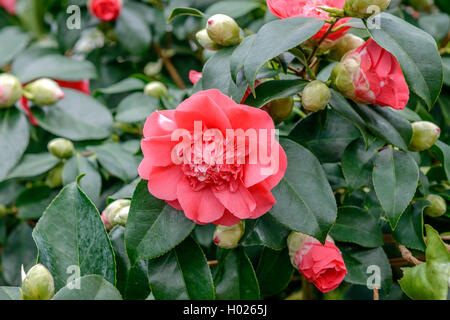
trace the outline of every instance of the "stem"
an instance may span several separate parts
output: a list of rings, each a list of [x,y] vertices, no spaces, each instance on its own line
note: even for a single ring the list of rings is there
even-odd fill
[[[186,86],[183,81],[178,72],[171,61],[169,57],[166,56],[161,48],[158,43],[153,43],[153,46],[157,54],[163,61],[165,67],[174,81],[177,86],[181,89],[185,89],[187,87]]]
[[[398,247],[400,251],[403,258],[407,261],[415,265],[419,265],[420,264],[424,262],[422,261],[421,261],[414,257],[410,251],[404,246],[399,244]]]
[[[378,288],[374,287],[373,290],[373,300],[379,300],[379,293]]]
[[[310,64],[312,60],[315,56],[317,52],[317,51],[322,43],[326,38],[332,31],[333,28],[339,20],[340,19],[337,19],[333,21],[328,28],[328,29],[316,45],[310,55],[307,60],[307,63]]]
[[[303,277],[302,280],[302,300],[313,300],[314,298],[314,288],[312,284]]]
[[[218,260],[210,260],[212,261],[207,261],[208,266],[214,265],[218,265]]]

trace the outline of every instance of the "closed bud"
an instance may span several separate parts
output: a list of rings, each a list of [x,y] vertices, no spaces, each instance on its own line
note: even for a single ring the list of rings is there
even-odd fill
[[[239,241],[243,235],[245,230],[245,226],[244,221],[241,221],[235,225],[229,226],[218,225],[215,230],[213,238],[214,242],[218,247],[226,249],[232,249],[238,247]]]
[[[309,83],[304,89],[302,93],[302,104],[305,109],[313,112],[325,109],[331,98],[331,92],[327,85],[322,82],[318,80],[316,80]]]
[[[22,282],[21,292],[22,300],[51,300],[54,294],[55,287],[54,286],[54,280],[51,274],[47,268],[41,264],[37,264],[30,269],[26,275]]]
[[[144,69],[144,74],[150,77],[154,77],[155,76],[161,72],[163,66],[163,62],[162,59],[159,59],[159,60],[155,62],[148,62]]]
[[[238,25],[234,19],[226,15],[221,14],[217,14],[210,17],[207,22],[206,29],[208,34],[212,41],[220,45],[228,47],[229,46],[234,46],[238,44],[242,41],[242,37],[240,34],[240,30]]]
[[[333,60],[340,61],[343,56],[348,52],[357,48],[364,44],[364,40],[361,38],[352,34],[346,34],[332,45],[330,53],[328,57]]]
[[[367,18],[377,13],[384,11],[390,4],[391,0],[346,0],[344,6],[344,11],[346,16],[352,17],[363,18]]]
[[[206,29],[202,29],[196,33],[196,38],[200,45],[205,49],[215,51],[221,48],[222,47],[213,41],[211,39],[208,34]]]
[[[62,186],[63,182],[63,171],[64,165],[65,164],[61,163],[57,165],[57,166],[50,170],[46,178],[46,184],[51,188],[56,188]]]
[[[128,216],[131,203],[131,201],[126,199],[120,199],[113,202],[106,207],[102,214],[104,223],[106,228],[110,227],[111,228],[117,225],[125,226],[127,221]]]
[[[71,157],[75,154],[75,150],[74,146],[72,142],[66,139],[62,138],[55,138],[48,143],[47,147],[49,151],[50,152],[55,156],[61,159],[66,159]]]
[[[417,121],[412,124],[412,137],[409,146],[409,151],[421,151],[429,149],[439,139],[440,133],[440,128],[432,122],[424,121]]]
[[[153,81],[146,85],[144,89],[144,93],[149,96],[160,98],[164,96],[167,96],[168,92],[168,91],[165,85],[162,83],[158,81]]]
[[[262,107],[262,110],[264,110],[269,113],[269,114],[272,118],[275,124],[278,124],[287,119],[290,115],[293,109],[294,103],[294,101],[292,97],[289,97],[285,98],[281,98],[273,100],[267,104]]]
[[[52,105],[64,98],[64,93],[60,87],[57,82],[47,78],[41,78],[25,86],[24,91],[24,96],[28,99],[34,102],[37,106],[47,106]]]
[[[20,82],[17,77],[9,74],[0,74],[0,108],[6,108],[12,106],[19,100],[22,95],[22,87]]]
[[[440,196],[434,194],[430,194],[426,199],[432,204],[424,209],[425,214],[431,217],[439,217],[446,213],[447,208],[445,200]]]

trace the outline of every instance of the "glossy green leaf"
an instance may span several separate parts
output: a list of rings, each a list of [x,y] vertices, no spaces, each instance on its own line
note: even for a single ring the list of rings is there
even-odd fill
[[[54,197],[56,192],[51,190],[48,186],[34,186],[23,191],[17,198],[16,202],[16,206],[19,211],[18,217],[22,219],[38,219],[42,214],[51,201]]]
[[[167,21],[168,22],[172,21],[173,19],[179,16],[187,15],[199,17],[204,17],[204,14],[199,10],[194,8],[184,7],[177,7],[172,10],[169,17]]]
[[[29,140],[29,126],[25,115],[15,108],[10,108],[5,110],[0,110],[0,150],[3,150],[0,154],[0,181],[4,180],[9,171],[15,166],[22,156],[27,147]]]
[[[209,17],[215,14],[224,14],[229,16],[235,19],[246,15],[257,8],[261,8],[261,4],[256,1],[240,1],[232,0],[230,1],[218,1],[213,4],[207,9],[205,13],[205,17]]]
[[[94,93],[107,94],[115,94],[127,92],[131,91],[135,91],[144,89],[145,85],[145,84],[142,80],[135,78],[127,78],[125,79],[120,81],[106,88],[97,89]]]
[[[155,98],[149,96],[142,93],[137,92],[128,96],[121,101],[117,109],[117,113],[115,117],[115,121],[126,123],[131,123],[145,121],[148,116],[157,109],[159,104],[159,100]]]
[[[0,287],[0,300],[21,300],[21,296],[20,289],[19,287],[7,287],[4,286]]]
[[[324,23],[321,19],[298,17],[272,21],[264,25],[258,32],[245,61],[244,68],[245,77],[250,88],[254,91],[254,82],[258,72],[267,61],[288,50],[293,48],[307,40],[319,31],[322,27]]]
[[[293,96],[302,91],[308,82],[301,80],[273,80],[264,82],[255,88],[255,98],[252,94],[248,96],[244,103],[246,105],[257,107],[259,108],[273,100],[279,98],[289,97]]]
[[[331,188],[327,180],[324,172],[319,162],[310,151],[298,144],[290,140],[282,139],[281,143],[286,153],[288,161],[288,166],[285,174],[281,181],[272,191],[273,195],[277,200],[270,213],[278,222],[292,230],[308,234],[316,238],[321,241],[324,241],[328,232],[333,224],[336,218],[337,209],[335,199]]]
[[[156,300],[171,300],[188,299],[197,300],[214,299],[214,289],[212,276],[205,256],[200,247],[193,239],[189,237],[173,250],[161,257],[148,261],[148,275],[152,293]]]
[[[429,34],[399,18],[388,13],[383,12],[379,16],[379,24],[380,28],[367,28],[367,30],[375,41],[382,47],[394,55],[399,62],[406,80],[411,90],[425,102],[429,110],[433,106],[440,92],[443,81],[443,77],[442,66],[437,48],[436,41]]]
[[[113,250],[98,210],[75,182],[66,186],[52,202],[38,222],[33,232],[33,237],[39,249],[39,262],[46,266],[53,275],[56,289],[64,287],[72,274],[67,271],[68,266],[79,266],[80,276],[95,274],[102,276],[110,282],[115,284],[116,269]]]
[[[446,174],[447,178],[447,180],[450,180],[450,146],[447,144],[441,141],[437,141],[434,145],[431,150],[435,152],[438,156],[439,159]]]
[[[260,245],[268,247],[275,250],[280,250],[286,246],[286,241],[290,231],[279,224],[269,215],[266,214],[259,218],[254,220],[247,220],[245,226],[246,231],[240,243],[245,246],[255,246]]]
[[[420,28],[424,30],[435,38],[436,42],[442,40],[447,34],[448,30],[450,30],[450,18],[448,14],[442,13],[436,13],[434,14],[423,14],[419,17],[418,21]]]
[[[7,27],[0,30],[0,43],[2,43],[2,47],[0,47],[0,67],[2,67],[8,63],[20,52],[26,47],[30,39],[30,36],[17,27]]]
[[[231,76],[234,82],[237,82],[237,77],[239,72],[243,69],[246,58],[251,48],[256,37],[255,33],[244,38],[240,44],[236,47],[231,56],[230,61],[230,70]]]
[[[330,233],[331,236],[335,241],[355,243],[364,247],[378,247],[384,244],[382,232],[377,219],[366,210],[355,206],[343,206],[338,208],[338,212],[336,221]]]
[[[373,174],[373,184],[378,198],[386,214],[392,229],[395,229],[402,214],[409,204],[413,197],[417,187],[419,176],[419,170],[416,163],[407,153],[389,148],[387,148],[379,153],[375,158]]]
[[[98,275],[86,275],[67,284],[67,286],[60,289],[55,295],[53,300],[117,300],[122,300],[120,293],[112,284],[104,279]],[[79,289],[74,289],[75,285],[79,285]]]
[[[147,181],[142,180],[138,185],[133,196],[126,228],[125,237],[127,253],[131,263],[133,265],[139,260],[146,260],[155,258],[160,256],[172,249],[180,243],[191,233],[196,224],[186,218],[183,212],[178,211],[173,208],[164,201],[153,197],[149,192],[147,186]]]
[[[60,159],[56,158],[56,157],[49,153],[40,153],[38,154],[25,154],[23,158],[15,168],[10,171],[7,177],[8,179],[15,178],[20,178],[33,177],[39,175],[48,171],[59,163]]]
[[[430,204],[426,201],[422,200],[416,202],[412,204],[407,208],[403,214],[400,219],[397,227],[392,233],[393,237],[401,244],[409,248],[425,251],[426,247],[423,230],[424,229],[423,218],[423,210]]]

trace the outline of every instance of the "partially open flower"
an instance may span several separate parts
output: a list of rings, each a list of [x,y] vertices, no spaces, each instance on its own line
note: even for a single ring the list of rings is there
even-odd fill
[[[213,240],[215,244],[219,247],[227,249],[231,249],[235,248],[239,245],[239,241],[243,235],[245,230],[244,221],[241,221],[236,224],[231,226],[227,226],[219,225],[217,226],[213,236]]]
[[[222,46],[233,46],[238,44],[242,41],[242,37],[240,34],[240,30],[238,25],[234,19],[226,15],[221,14],[217,14],[210,17],[207,22],[206,29],[208,35],[213,42]]]
[[[433,123],[428,121],[416,121],[411,124],[412,128],[412,135],[410,143],[408,148],[412,151],[423,151],[428,149],[434,145],[440,136],[440,131],[441,131],[439,127]]]
[[[25,86],[23,93],[25,97],[29,100],[33,101],[35,105],[40,106],[47,106],[52,105],[64,98],[64,93],[60,87],[58,83],[53,80],[46,78],[41,78]]]
[[[26,275],[22,282],[21,292],[22,300],[51,300],[54,294],[55,289],[54,284],[54,280],[51,274],[47,268],[41,264],[37,264],[30,269]]]
[[[338,61],[340,61],[343,56],[348,52],[357,48],[361,46],[366,42],[361,38],[352,34],[346,34],[341,38],[333,43],[333,44],[330,49],[330,52],[328,56],[331,59]]]
[[[22,87],[20,82],[18,78],[10,74],[0,74],[0,108],[6,108],[14,105],[20,98],[22,94]]]

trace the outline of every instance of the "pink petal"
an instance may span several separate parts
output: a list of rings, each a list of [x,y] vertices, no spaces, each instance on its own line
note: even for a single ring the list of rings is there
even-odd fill
[[[177,199],[177,188],[178,182],[183,176],[183,172],[179,166],[172,165],[167,167],[153,167],[149,175],[148,180],[148,188],[150,193],[156,197],[160,199],[167,200],[173,200]]]
[[[221,191],[215,190],[213,191],[215,196],[225,208],[231,212],[232,214],[241,219],[245,219],[250,217],[252,212],[256,207],[256,203],[251,194],[243,184],[242,182],[238,182],[238,186],[237,190],[233,192],[228,189],[220,190]]]

